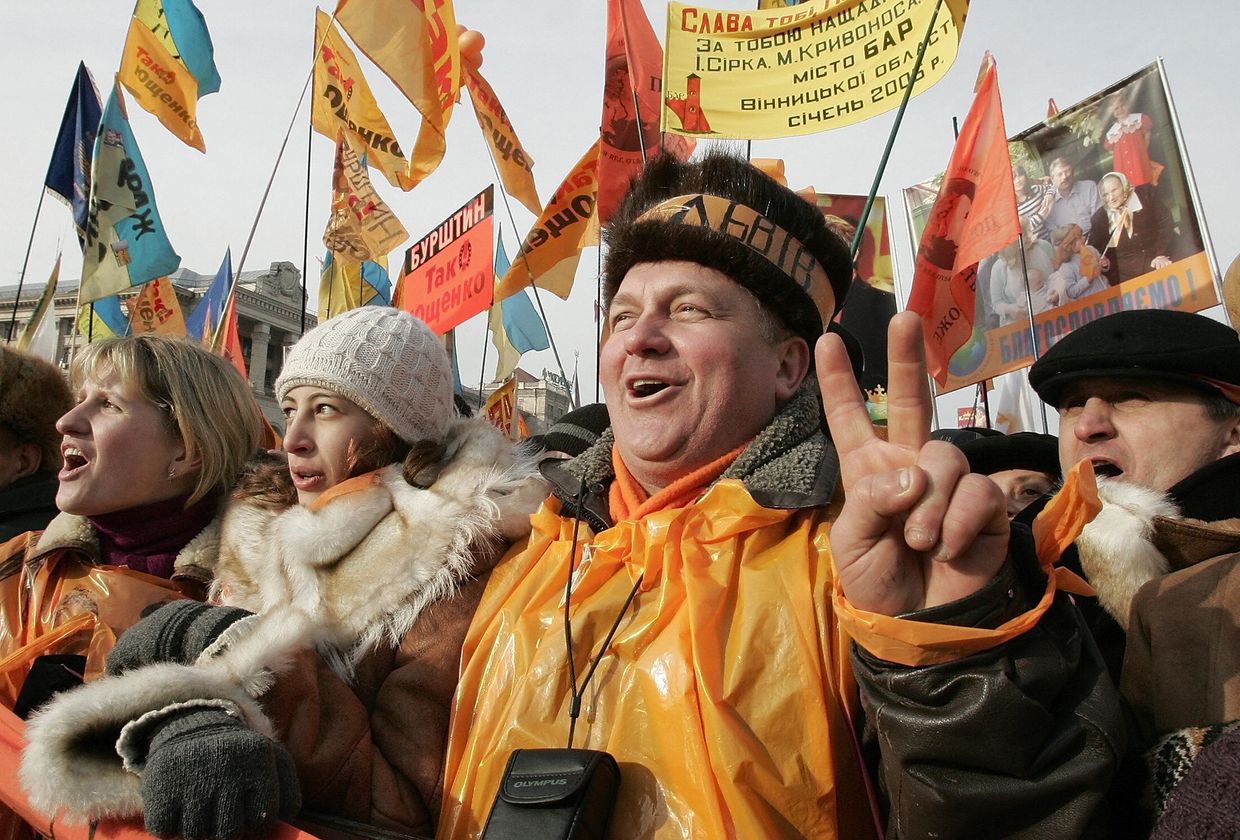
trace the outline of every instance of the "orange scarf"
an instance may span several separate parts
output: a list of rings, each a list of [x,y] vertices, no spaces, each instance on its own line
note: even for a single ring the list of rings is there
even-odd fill
[[[749,446],[747,442],[720,458],[685,475],[650,496],[631,474],[621,458],[618,448],[613,443],[612,460],[615,477],[609,492],[609,505],[612,518],[616,522],[638,519],[661,510],[685,506],[695,501],[715,479],[719,477],[739,456]]]

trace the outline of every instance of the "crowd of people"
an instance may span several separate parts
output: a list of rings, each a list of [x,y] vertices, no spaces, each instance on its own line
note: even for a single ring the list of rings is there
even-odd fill
[[[494,427],[454,409],[450,361],[429,327],[398,309],[365,306],[321,323],[292,347],[275,387],[285,418],[282,451],[264,450],[260,409],[228,363],[189,343],[150,336],[98,341],[75,357],[66,393],[59,370],[0,348],[0,497],[32,501],[0,511],[12,537],[0,550],[0,701],[28,719],[20,779],[34,809],[60,821],[140,818],[157,837],[262,837],[279,818],[331,836],[480,837],[1235,837],[1240,663],[1232,593],[1240,574],[1240,337],[1229,327],[1198,315],[1164,311],[1124,312],[1088,323],[1045,352],[1029,372],[1032,387],[1060,416],[1060,437],[932,430],[921,324],[911,312],[893,318],[888,337],[888,424],[874,427],[857,381],[857,348],[831,329],[854,276],[847,246],[818,210],[743,161],[717,151],[689,164],[661,155],[647,166],[605,231],[605,336],[598,368],[607,403],[571,413],[536,446],[511,444]],[[1065,267],[1086,280],[1082,239],[1135,221],[1153,202],[1135,192],[1064,219],[1042,197],[1038,214],[1053,237],[1044,285],[1066,293]]]

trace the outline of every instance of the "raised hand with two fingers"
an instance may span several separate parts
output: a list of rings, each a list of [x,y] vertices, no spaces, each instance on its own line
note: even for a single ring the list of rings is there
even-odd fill
[[[1005,560],[1010,530],[1002,491],[986,477],[969,472],[964,454],[950,443],[928,440],[932,413],[920,319],[912,312],[895,315],[889,327],[887,440],[882,439],[873,427],[842,341],[832,333],[822,336],[816,349],[816,364],[826,420],[839,457],[845,501],[829,537],[842,592],[854,607],[886,615],[897,615],[945,604],[975,593],[995,576]]]

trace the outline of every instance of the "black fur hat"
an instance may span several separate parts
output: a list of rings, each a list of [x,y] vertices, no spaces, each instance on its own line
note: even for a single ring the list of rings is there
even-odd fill
[[[806,339],[812,348],[827,322],[841,307],[853,275],[848,245],[829,228],[822,212],[745,161],[718,150],[695,162],[681,162],[666,153],[651,160],[633,184],[604,234],[607,247],[603,268],[604,301],[608,305],[628,271],[636,264],[672,260],[688,260],[720,271],[753,293],[761,303],[794,333]],[[668,198],[697,194],[719,197],[751,209],[792,235],[825,272],[834,301],[830,312],[820,312],[820,306],[798,282],[740,239],[711,228],[678,223],[662,218],[640,218]]]

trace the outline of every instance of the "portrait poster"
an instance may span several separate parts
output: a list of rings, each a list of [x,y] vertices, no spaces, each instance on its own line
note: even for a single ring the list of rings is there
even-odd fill
[[[1154,63],[1009,139],[1025,246],[1012,245],[978,263],[975,324],[971,338],[951,359],[944,393],[1027,366],[1077,326],[1118,311],[1158,308],[1195,312],[1217,304],[1216,280],[1217,270],[1208,242],[1160,64]],[[941,182],[941,175],[903,190],[915,250]]]

